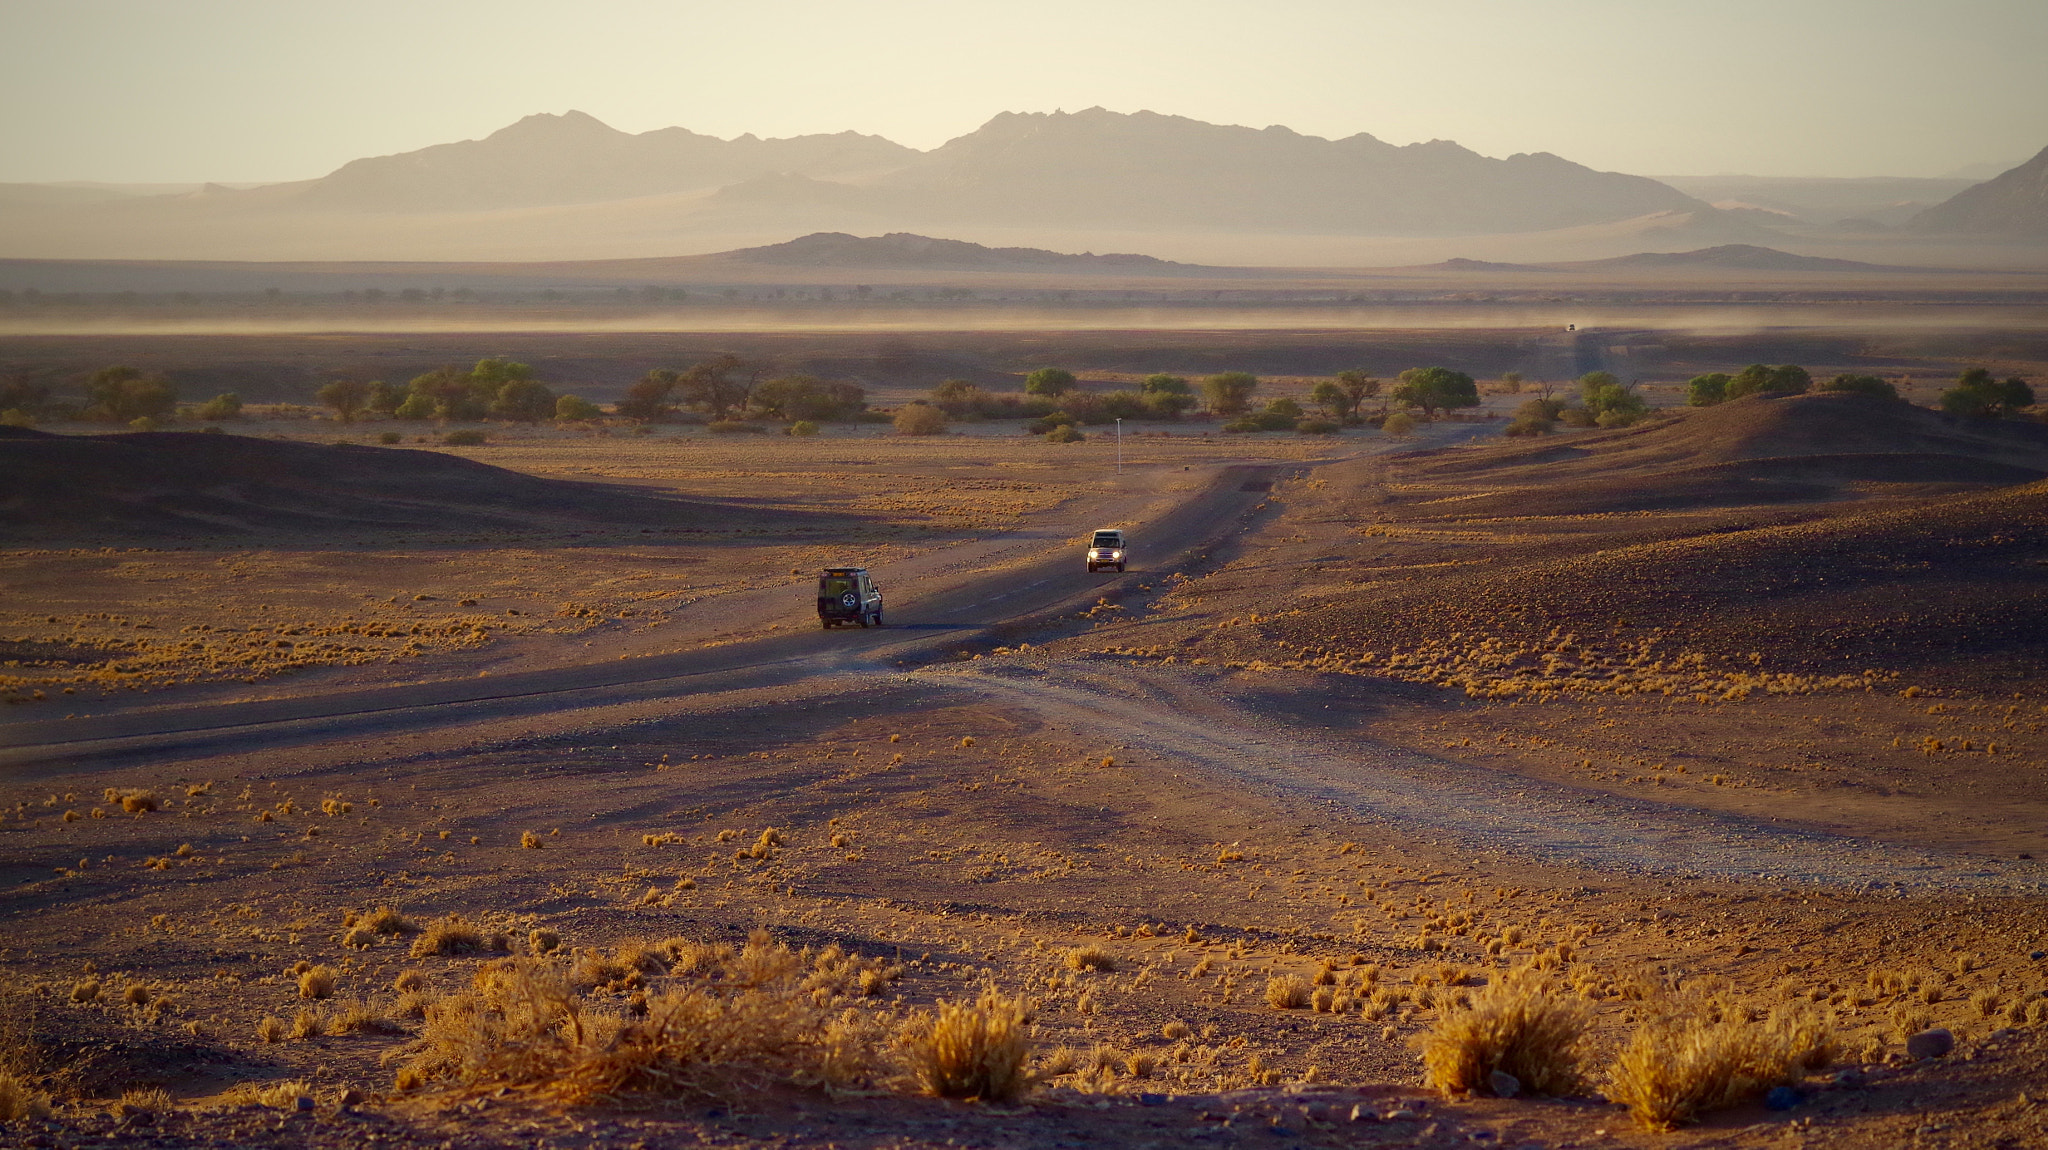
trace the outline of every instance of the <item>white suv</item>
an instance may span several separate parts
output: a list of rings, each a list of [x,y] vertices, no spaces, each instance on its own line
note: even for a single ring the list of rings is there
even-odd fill
[[[1091,574],[1105,568],[1113,568],[1120,573],[1126,570],[1127,554],[1126,544],[1122,531],[1115,529],[1099,529],[1094,532],[1086,553],[1087,569]]]

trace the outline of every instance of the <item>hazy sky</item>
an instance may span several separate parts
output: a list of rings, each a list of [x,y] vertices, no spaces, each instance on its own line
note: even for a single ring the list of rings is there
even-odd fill
[[[1546,150],[1600,168],[1648,174],[1937,175],[1966,164],[2026,159],[2048,142],[2048,0],[1259,0],[946,0],[665,0],[0,0],[0,181],[258,181],[316,177],[351,159],[484,135],[529,113],[577,108],[628,132],[675,125],[721,136],[859,130],[928,149],[1006,110],[1142,109],[1334,137],[1365,131],[1397,144],[1445,137],[1490,155]]]

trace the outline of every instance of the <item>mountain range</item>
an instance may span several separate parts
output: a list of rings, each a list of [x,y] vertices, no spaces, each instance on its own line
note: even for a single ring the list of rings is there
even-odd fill
[[[1594,169],[1545,152],[1491,158],[1446,140],[1396,146],[1363,133],[1332,140],[1273,127],[1226,126],[1146,111],[1126,114],[1095,108],[1073,113],[1005,113],[929,152],[853,132],[768,139],[747,135],[728,140],[671,127],[637,134],[619,131],[582,112],[533,115],[481,138],[353,161],[318,179],[248,188],[209,185],[188,193],[128,196],[50,185],[0,185],[0,257],[258,260],[588,260],[728,250],[814,232],[947,234],[1045,247],[1123,247],[1215,257],[1220,250],[1287,253],[1287,262],[1364,237],[1553,237],[1544,257],[1619,255],[1647,245],[1782,242],[1784,215],[1737,200],[1724,209],[1656,179]],[[2003,210],[2045,214],[2016,193]],[[1939,208],[1918,218],[1946,228]]]
[[[1906,225],[1917,231],[1955,233],[2000,233],[2025,236],[2048,237],[2048,147],[2032,159],[1988,181],[1963,190],[1944,202],[1915,215]]]

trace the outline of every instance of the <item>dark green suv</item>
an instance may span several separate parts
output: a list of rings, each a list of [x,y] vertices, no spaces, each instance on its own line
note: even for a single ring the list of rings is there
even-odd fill
[[[865,569],[849,567],[825,568],[819,579],[817,598],[817,612],[823,627],[830,628],[840,624],[855,623],[863,627],[883,625],[882,594]]]

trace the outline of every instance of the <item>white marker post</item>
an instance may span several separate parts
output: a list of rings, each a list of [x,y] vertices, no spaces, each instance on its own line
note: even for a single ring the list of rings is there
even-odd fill
[[[1115,419],[1116,437],[1116,470],[1120,474],[1123,464],[1121,445],[1121,417]]]

